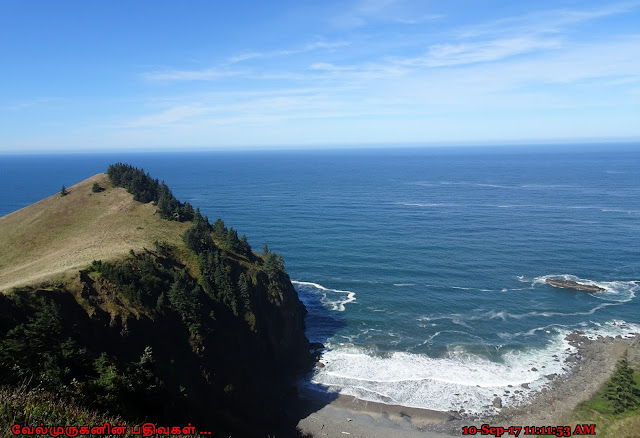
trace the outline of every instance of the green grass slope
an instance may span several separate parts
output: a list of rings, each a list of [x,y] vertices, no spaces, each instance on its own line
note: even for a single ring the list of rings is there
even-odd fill
[[[144,247],[151,248],[155,240],[164,241],[174,245],[182,245],[181,236],[190,224],[164,220],[153,212],[157,209],[151,203],[145,204],[134,201],[132,196],[122,187],[113,187],[106,174],[98,174],[69,188],[67,196],[53,195],[27,207],[0,218],[0,291],[5,291],[14,287],[38,284],[44,281],[52,281],[87,266],[94,260],[115,260],[127,254],[130,249],[140,250]],[[91,192],[93,183],[97,183],[106,190],[98,193]]]
[[[640,438],[640,359],[637,355],[637,347],[632,344],[632,348],[626,352],[624,358],[619,360],[615,370],[609,378],[592,398],[578,405],[563,424],[570,424],[573,432],[577,425],[596,425],[595,431],[597,436],[608,438]],[[634,359],[627,362],[627,355],[630,350]],[[540,435],[539,438],[549,437],[552,435]],[[624,407],[619,400],[625,400]]]

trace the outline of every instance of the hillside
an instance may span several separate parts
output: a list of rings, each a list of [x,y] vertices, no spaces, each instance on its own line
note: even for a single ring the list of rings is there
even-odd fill
[[[0,272],[0,379],[1,393],[40,391],[72,407],[69,412],[87,409],[105,413],[104,418],[119,416],[128,424],[149,421],[159,424],[192,424],[200,430],[215,431],[214,436],[282,434],[284,419],[283,401],[291,391],[291,383],[310,366],[309,344],[304,334],[305,309],[291,283],[280,256],[267,250],[260,255],[252,251],[246,239],[219,219],[213,224],[197,210],[175,199],[168,188],[136,168],[119,164],[109,167],[109,175],[99,174],[67,189],[69,194],[52,196],[0,219]],[[0,401],[0,428],[17,421],[27,421],[21,408],[5,396]],[[97,192],[91,190],[95,182],[105,190]]]
[[[130,249],[140,250],[144,247],[152,247],[154,241],[166,241],[172,244],[181,244],[181,236],[189,224],[164,220],[153,214],[156,208],[151,204],[145,204],[134,201],[132,196],[122,187],[114,187],[106,174],[98,174],[67,189],[69,195],[61,197],[58,193],[22,209],[0,218],[0,277],[0,291],[14,287],[49,280],[60,274],[82,268],[90,264],[93,259],[113,260],[127,254]],[[95,182],[106,190],[94,194],[91,189]]]

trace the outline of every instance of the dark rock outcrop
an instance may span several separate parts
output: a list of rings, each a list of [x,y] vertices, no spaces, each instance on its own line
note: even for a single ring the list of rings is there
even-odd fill
[[[551,279],[545,279],[546,283],[552,286],[560,288],[579,290],[583,291],[592,292],[597,292],[604,291],[605,289],[595,285],[591,285],[579,283],[571,280]]]

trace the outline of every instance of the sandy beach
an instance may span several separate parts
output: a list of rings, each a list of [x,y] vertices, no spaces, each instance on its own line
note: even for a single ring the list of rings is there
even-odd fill
[[[369,402],[342,395],[331,400],[323,399],[315,393],[307,392],[300,393],[301,413],[298,428],[304,433],[315,438],[326,437],[392,437],[419,437],[434,438],[461,435],[463,426],[489,424],[493,426],[525,426],[570,425],[569,417],[576,405],[589,399],[609,377],[619,357],[627,350],[632,364],[640,362],[640,335],[630,335],[626,338],[599,337],[595,339],[589,339],[580,332],[573,332],[566,339],[578,350],[568,358],[566,365],[569,371],[561,376],[549,376],[549,385],[519,405],[496,410],[495,415],[482,417],[470,416],[456,412],[442,412]]]

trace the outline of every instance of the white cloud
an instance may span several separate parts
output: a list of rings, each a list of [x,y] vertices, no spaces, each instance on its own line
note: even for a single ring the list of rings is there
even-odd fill
[[[611,4],[588,10],[557,9],[538,11],[519,16],[504,18],[485,23],[465,27],[458,32],[459,38],[471,38],[502,35],[507,34],[533,34],[558,33],[566,31],[568,27],[610,16],[628,12],[640,5],[640,1],[631,1]]]
[[[414,3],[403,0],[360,0],[353,2],[340,13],[333,16],[329,21],[332,26],[344,29],[352,29],[362,27],[374,22],[384,22],[413,25],[438,20],[443,18],[443,14],[425,13],[419,11],[423,5],[422,2]]]
[[[312,64],[309,68],[312,70],[327,71],[331,72],[340,71],[352,71],[355,69],[352,67],[346,67],[344,66],[340,67],[330,63],[322,62]]]
[[[421,58],[405,60],[407,64],[421,64],[430,67],[438,67],[483,62],[496,61],[513,56],[520,55],[542,50],[555,49],[561,47],[561,42],[557,39],[521,37],[485,41],[453,44],[449,43],[430,46],[428,55]]]
[[[572,31],[572,26],[634,9],[638,2],[605,6],[587,11],[569,10],[543,11],[468,28],[426,34],[414,27],[402,27],[410,39],[401,41],[374,34],[349,33],[350,42],[319,40],[282,49],[240,53],[211,68],[200,70],[173,70],[146,74],[147,79],[171,81],[211,81],[230,76],[240,76],[244,87],[217,91],[212,84],[193,84],[188,94],[155,99],[147,102],[146,114],[122,124],[136,136],[156,130],[205,142],[208,137],[234,142],[261,143],[271,141],[304,142],[317,134],[319,142],[342,138],[346,141],[380,140],[417,141],[431,138],[480,139],[505,137],[569,136],[571,132],[584,132],[586,136],[617,132],[621,135],[635,135],[638,129],[625,125],[636,107],[640,111],[637,85],[640,79],[640,35],[602,34],[597,43],[580,41]],[[356,18],[402,22],[392,10],[399,2],[381,1],[354,12]],[[581,120],[595,121],[600,113],[608,125],[591,126],[583,131],[575,131]],[[244,62],[249,66],[246,70],[233,70],[234,65]]]
[[[419,16],[411,17],[413,16],[405,17],[398,17],[393,19],[392,21],[403,24],[413,25],[426,23],[440,20],[446,17],[442,14],[425,14]]]
[[[212,68],[202,70],[171,70],[152,72],[143,74],[143,77],[148,80],[163,81],[210,81],[240,75],[243,73],[239,71],[230,71],[220,70]]]
[[[156,81],[213,81],[231,77],[243,76],[257,78],[259,74],[252,73],[247,70],[230,70],[222,66],[193,70],[186,70],[172,69],[161,71],[147,72],[141,76],[147,80]],[[323,50],[332,51],[339,48],[348,46],[350,42],[344,41],[314,41],[299,47],[262,52],[250,51],[238,54],[231,57],[227,60],[227,64],[235,64],[256,59],[261,59],[296,55],[319,50]]]
[[[205,114],[210,111],[210,109],[194,104],[192,105],[186,105],[176,106],[162,111],[158,113],[141,117],[127,123],[125,127],[135,128],[140,127],[147,127],[163,125],[164,126]]]
[[[297,48],[286,49],[262,52],[256,52],[254,51],[242,53],[231,57],[228,61],[231,64],[259,58],[271,58],[275,57],[296,55],[322,49],[331,50],[342,47],[348,46],[349,42],[343,41],[328,42],[326,41],[316,41]]]
[[[7,111],[15,111],[29,109],[34,107],[44,105],[61,99],[52,98],[46,97],[48,98],[39,98],[17,102],[5,105],[0,106],[0,110]]]

